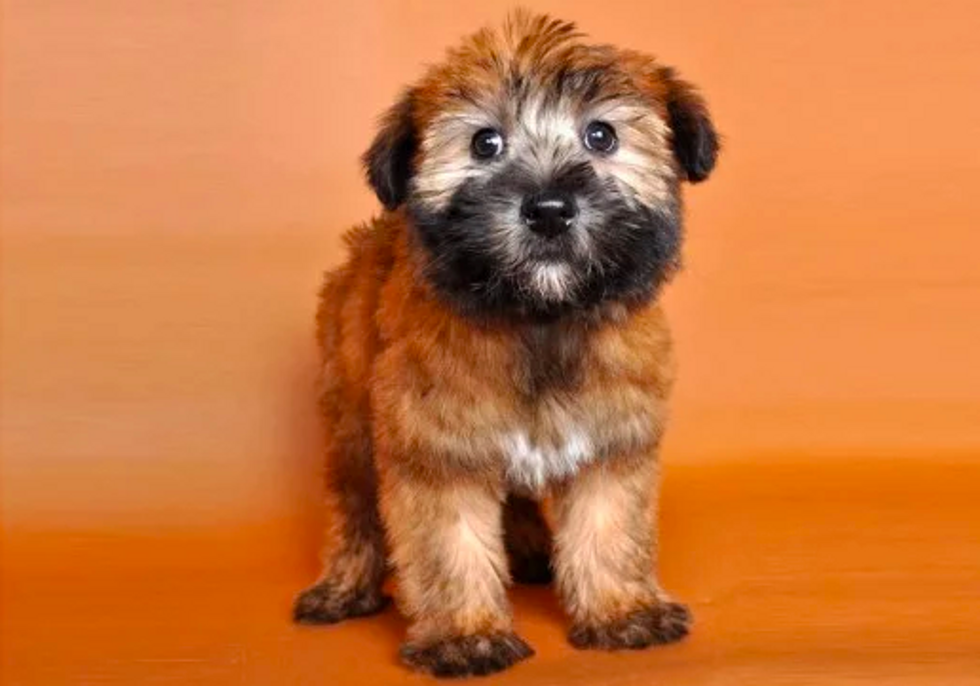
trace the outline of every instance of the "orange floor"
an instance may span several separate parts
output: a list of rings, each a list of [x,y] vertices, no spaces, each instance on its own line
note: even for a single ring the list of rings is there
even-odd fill
[[[518,628],[537,650],[537,656],[494,681],[503,684],[733,684],[794,683],[980,684],[980,509],[977,505],[980,467],[963,460],[785,460],[778,466],[753,463],[669,467],[667,471],[663,518],[663,576],[667,585],[694,607],[697,627],[687,643],[636,654],[577,653],[564,643],[562,615],[548,590],[519,588],[513,592]],[[404,624],[395,612],[331,627],[297,627],[287,621],[291,596],[314,572],[311,559],[258,530],[217,530],[210,536],[177,534],[156,539],[14,536],[4,541],[3,684],[365,684],[422,683],[398,666],[395,657]]]

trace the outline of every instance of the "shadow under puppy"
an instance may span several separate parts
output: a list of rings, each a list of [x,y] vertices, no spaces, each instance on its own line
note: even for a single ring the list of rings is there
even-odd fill
[[[678,640],[687,633],[691,615],[663,591],[656,579],[657,454],[673,372],[670,335],[656,295],[678,266],[681,242],[681,181],[703,181],[716,163],[717,139],[702,98],[670,69],[637,52],[584,43],[572,23],[517,12],[499,32],[483,29],[451,51],[391,108],[365,158],[368,180],[387,210],[379,218],[348,233],[349,261],[325,278],[318,315],[318,339],[322,349],[322,412],[326,420],[328,526],[323,577],[296,600],[297,621],[330,623],[383,608],[382,583],[389,561],[396,571],[399,606],[412,623],[400,656],[409,666],[438,675],[482,674],[501,670],[533,653],[514,631],[505,589],[511,580],[554,581],[572,624],[568,639],[580,648],[637,648]]]

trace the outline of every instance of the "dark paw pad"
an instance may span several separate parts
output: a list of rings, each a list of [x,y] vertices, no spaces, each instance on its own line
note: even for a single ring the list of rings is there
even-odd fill
[[[341,590],[329,582],[321,582],[302,592],[295,601],[293,608],[293,620],[299,623],[315,624],[335,623],[347,618],[374,614],[383,610],[391,600],[381,593],[380,589],[359,589]]]
[[[569,641],[574,647],[582,649],[593,648],[610,650],[627,649],[641,649],[649,646],[674,642],[683,638],[688,634],[692,620],[691,613],[684,604],[673,602],[665,602],[633,612],[624,617],[604,624],[580,624],[573,626],[569,634]]]
[[[403,662],[414,669],[440,677],[461,677],[475,675],[486,675],[506,669],[516,663],[533,655],[533,650],[515,633],[497,633],[493,634],[454,637],[423,645],[408,643],[401,648],[400,655]]]
[[[551,583],[553,576],[551,568],[549,555],[541,553],[524,556],[513,556],[511,563],[511,573],[514,580],[518,583],[532,585],[545,585]]]

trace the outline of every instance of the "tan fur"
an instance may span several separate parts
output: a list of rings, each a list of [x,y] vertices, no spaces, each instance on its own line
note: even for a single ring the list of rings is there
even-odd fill
[[[482,484],[457,483],[451,486],[434,485],[402,475],[384,479],[382,501],[392,545],[392,559],[399,572],[400,608],[412,621],[409,635],[412,640],[427,642],[449,635],[469,635],[509,629],[511,620],[504,590],[509,579],[503,543],[500,494]]]
[[[400,607],[415,622],[409,634],[415,642],[431,642],[448,633],[468,634],[508,629],[511,621],[503,589],[509,580],[501,530],[502,505],[509,485],[500,437],[521,431],[537,446],[558,442],[569,423],[578,426],[591,438],[596,464],[556,490],[556,569],[562,596],[575,622],[594,622],[622,616],[655,602],[660,595],[652,576],[653,541],[649,510],[655,484],[655,447],[662,431],[673,370],[669,337],[661,309],[656,304],[630,313],[617,307],[592,321],[563,325],[562,337],[581,336],[574,353],[580,377],[570,388],[536,376],[546,351],[534,347],[517,328],[475,326],[446,309],[416,274],[401,215],[393,213],[367,230],[351,233],[352,263],[331,277],[320,310],[326,313],[343,303],[334,333],[324,337],[326,415],[334,417],[332,442],[349,440],[363,429],[368,395],[373,409],[373,459],[381,474],[381,501],[393,561],[399,572]],[[333,508],[328,567],[347,584],[350,573],[373,564],[343,545],[344,511]],[[362,460],[363,456],[331,449],[333,459]],[[344,299],[327,299],[344,286]],[[367,453],[372,449],[360,439],[354,444]],[[364,358],[376,349],[373,366]]]
[[[604,464],[592,466],[563,488],[557,490],[554,503],[557,579],[562,599],[574,622],[600,624],[625,615],[642,605],[656,603],[659,593],[653,577],[654,539],[650,519],[650,500],[656,476],[654,463],[642,456],[632,459],[622,458],[618,464]]]
[[[674,369],[669,330],[658,302],[607,303],[573,317],[540,324],[468,317],[448,305],[424,276],[428,256],[413,237],[409,218],[398,209],[347,235],[350,261],[327,276],[318,311],[318,335],[323,359],[321,405],[326,422],[329,514],[324,577],[297,602],[297,619],[328,622],[382,608],[381,581],[388,560],[397,572],[399,606],[412,623],[402,657],[415,667],[449,675],[493,671],[529,655],[531,650],[513,633],[505,588],[510,582],[509,563],[546,579],[549,554],[562,600],[573,622],[573,644],[607,648],[636,647],[677,639],[687,631],[687,611],[668,600],[655,579],[657,456]],[[513,136],[512,146],[546,145],[541,164],[577,144],[578,122],[598,115],[617,124],[625,154],[595,163],[599,171],[641,203],[653,204],[665,198],[679,174],[670,150],[663,97],[676,86],[652,60],[605,46],[584,46],[569,24],[518,14],[499,35],[485,30],[475,35],[415,87],[414,125],[422,133],[413,182],[419,200],[440,207],[467,176],[487,172],[471,160],[467,148],[472,129],[508,121],[514,131],[537,130]],[[499,94],[502,75],[525,71],[532,77],[570,66],[599,68],[613,62],[641,99],[610,96],[587,112],[573,104],[542,100],[521,115]],[[554,544],[533,500],[548,501]]]

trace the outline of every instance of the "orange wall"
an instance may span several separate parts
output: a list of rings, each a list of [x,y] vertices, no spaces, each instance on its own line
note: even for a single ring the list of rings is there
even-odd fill
[[[164,527],[199,531],[248,526],[264,528],[288,550],[312,551],[318,460],[311,316],[319,272],[339,262],[339,233],[377,209],[361,180],[356,158],[369,142],[372,121],[408,80],[466,30],[500,19],[511,2],[281,1],[170,2],[20,2],[2,5],[2,99],[2,503],[5,530],[153,532]],[[980,447],[980,275],[980,90],[980,53],[973,2],[902,2],[557,1],[525,3],[576,20],[596,38],[656,52],[704,88],[726,142],[716,177],[689,193],[688,267],[668,295],[682,366],[667,461],[778,459],[788,452],[865,457],[963,455]]]

